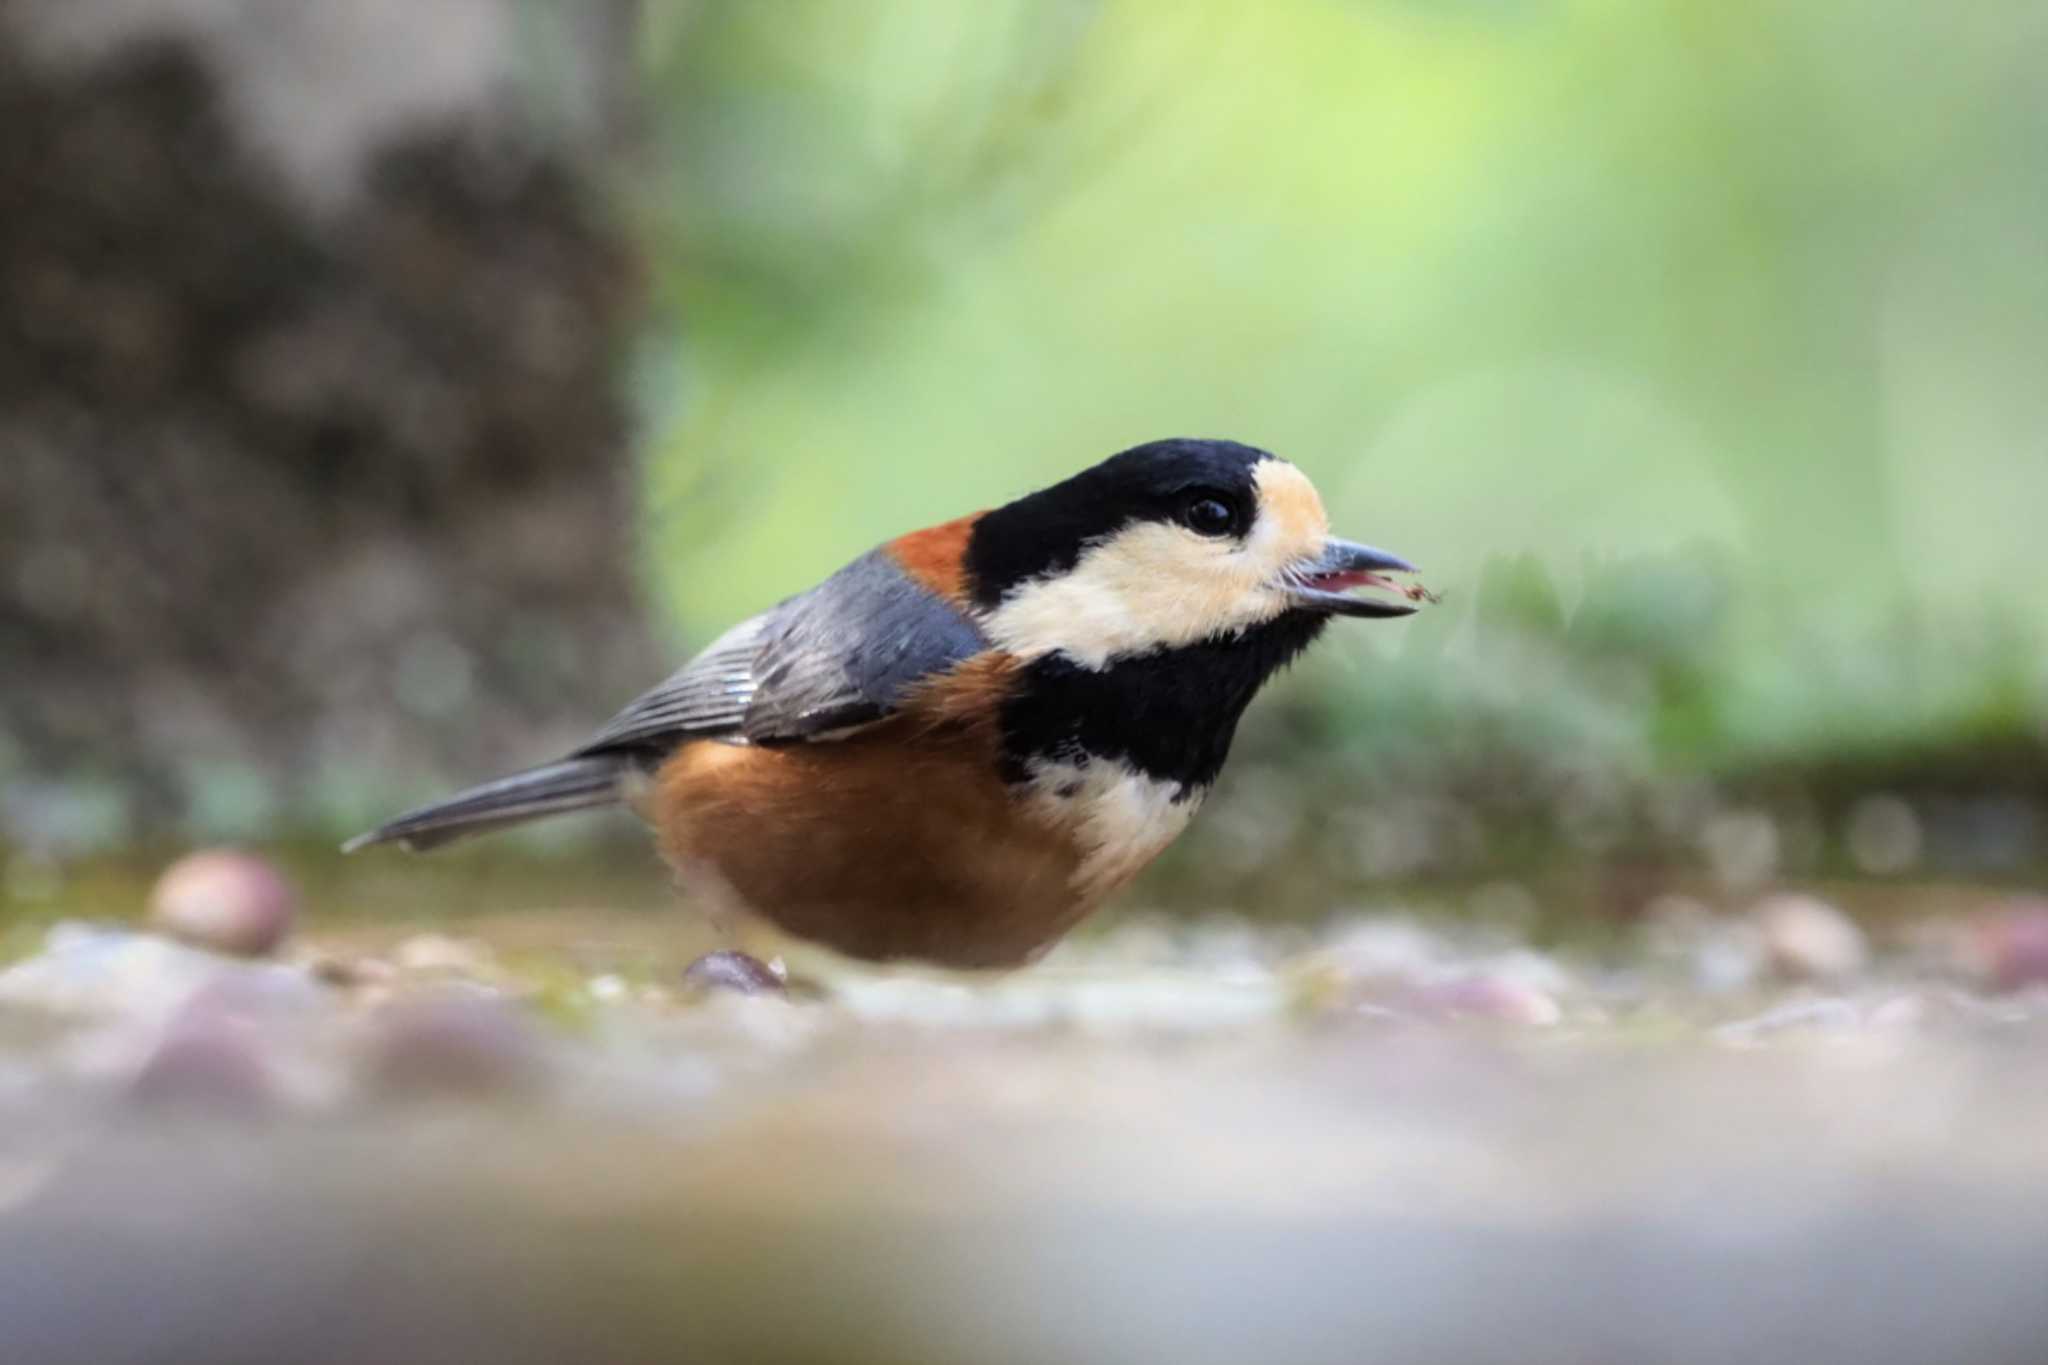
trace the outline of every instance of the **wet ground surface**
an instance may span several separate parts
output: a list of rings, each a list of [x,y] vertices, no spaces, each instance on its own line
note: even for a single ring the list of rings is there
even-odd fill
[[[35,935],[0,972],[0,1358],[8,1361],[713,1360],[2041,1361],[2048,1349],[2048,919],[2025,899],[1978,916],[1904,920],[1872,939],[1820,899],[1780,896],[1734,916],[1671,900],[1597,952],[1537,951],[1502,929],[1442,928],[1393,913],[1344,913],[1310,930],[1133,918],[1012,976],[983,980],[792,959],[789,983],[733,959],[690,969],[708,942],[642,912],[472,916],[431,933],[372,919],[302,928],[266,957],[220,955],[130,926],[65,923]]]

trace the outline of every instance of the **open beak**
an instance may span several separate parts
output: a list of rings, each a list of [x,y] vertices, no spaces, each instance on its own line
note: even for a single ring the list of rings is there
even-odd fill
[[[1429,594],[1419,585],[1402,584],[1382,576],[1388,573],[1416,574],[1416,568],[1395,554],[1331,537],[1319,557],[1295,568],[1288,576],[1287,589],[1299,607],[1335,615],[1372,618],[1390,618],[1411,615]],[[1355,588],[1379,589],[1397,594],[1402,600],[1352,595]]]

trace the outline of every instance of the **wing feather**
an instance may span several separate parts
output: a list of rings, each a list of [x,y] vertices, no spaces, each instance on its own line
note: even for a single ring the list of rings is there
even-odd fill
[[[839,737],[894,712],[909,685],[951,668],[989,646],[973,618],[910,576],[882,549],[855,561],[817,587],[734,627],[669,678],[628,705],[575,754],[648,751],[663,752],[688,739],[713,738],[764,744],[792,743]]]
[[[738,732],[756,690],[752,664],[769,621],[775,613],[771,611],[734,626],[670,677],[627,705],[575,753],[579,755],[652,747],[667,748],[684,738],[724,736]]]

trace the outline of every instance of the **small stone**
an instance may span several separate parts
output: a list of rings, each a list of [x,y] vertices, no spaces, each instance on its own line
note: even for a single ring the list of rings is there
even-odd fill
[[[1784,978],[1805,981],[1832,981],[1854,976],[1868,966],[1869,952],[1865,935],[1849,917],[1831,904],[1807,895],[1783,894],[1764,899],[1750,914],[1763,940],[1765,955],[1773,971]]]
[[[216,987],[305,1002],[317,995],[317,989],[302,972],[277,963],[233,961],[153,934],[68,922],[51,927],[40,951],[0,970],[0,1005],[49,1015],[87,1019],[114,1019],[160,1027],[199,993]]]
[[[1924,1032],[1943,1031],[1949,1032],[1978,1031],[2024,1023],[2028,1014],[2009,1000],[1985,1001],[1953,988],[1925,987],[1890,996],[1868,1010],[1865,1022],[1874,1028]]]
[[[1554,996],[1509,974],[1472,974],[1438,981],[1412,990],[1400,1002],[1414,1013],[1433,1018],[1484,1020],[1523,1026],[1552,1026],[1562,1019],[1562,1010]]]
[[[1402,916],[1378,916],[1359,919],[1343,926],[1326,945],[1303,960],[1301,967],[1352,985],[1368,987],[1410,983],[1430,977],[1450,956],[1450,949],[1440,936]]]
[[[274,1026],[286,1020],[302,1016],[320,1002],[324,994],[295,969],[280,966],[263,969],[244,969],[219,972],[197,988],[179,1007],[173,1021],[218,1018],[233,1021],[254,1029]]]
[[[397,965],[407,971],[476,976],[489,972],[494,965],[494,958],[488,946],[475,939],[458,938],[436,933],[424,933],[407,938],[397,946],[394,956]]]
[[[374,1089],[393,1098],[495,1098],[533,1089],[544,1072],[542,1041],[529,1019],[518,1009],[497,998],[478,996],[407,1000],[390,1006],[381,1013],[369,1063],[369,1081]]]
[[[265,956],[274,951],[290,932],[296,913],[296,894],[281,873],[269,862],[253,855],[229,850],[208,850],[181,858],[160,876],[149,897],[149,920],[153,927],[172,938],[218,952],[247,956]]]
[[[1153,914],[1134,914],[1121,921],[1113,928],[1092,938],[1074,935],[1059,941],[1044,963],[1070,966],[1083,964],[1124,966],[1147,970],[1179,961],[1180,939],[1177,923],[1164,916]]]
[[[1991,986],[2002,991],[2016,991],[2040,983],[2048,983],[2048,900],[2028,899],[2013,902],[1985,915],[1971,926],[1967,955],[1978,972]]]
[[[1865,1019],[1866,1024],[1874,1029],[1887,1029],[1905,1031],[1917,1031],[1925,1027],[1932,1013],[1926,996],[1910,992],[1890,996],[1870,1008]]]
[[[388,986],[396,979],[397,972],[391,963],[375,957],[347,957],[324,955],[312,961],[307,969],[312,978],[324,984],[349,989]]]
[[[710,993],[728,991],[744,995],[787,994],[786,977],[774,967],[749,954],[733,950],[720,950],[704,955],[693,962],[681,973],[684,986]]]
[[[1765,969],[1763,937],[1751,921],[1718,914],[1704,902],[1678,895],[1663,895],[1652,900],[1642,910],[1642,944],[1649,958],[1683,972],[1697,989],[1710,994],[1730,994],[1750,990]]]
[[[1757,1042],[1774,1035],[1791,1032],[1810,1032],[1833,1033],[1854,1029],[1862,1023],[1862,1014],[1854,1003],[1846,999],[1826,997],[1817,999],[1796,1001],[1775,1007],[1759,1015],[1721,1025],[1713,1030],[1714,1036],[1724,1042],[1743,1044]]]
[[[131,1082],[128,1098],[143,1108],[246,1118],[260,1116],[272,1107],[275,1097],[270,1070],[248,1030],[225,1016],[184,1020],[173,1026]]]

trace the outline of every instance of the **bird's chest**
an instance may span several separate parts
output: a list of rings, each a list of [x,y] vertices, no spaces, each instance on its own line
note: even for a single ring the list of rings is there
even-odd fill
[[[1239,644],[1217,642],[1197,647],[1152,653],[1094,668],[1055,653],[1026,664],[1001,707],[1002,771],[1035,821],[1059,830],[1075,849],[1080,862],[1074,881],[1077,893],[1092,902],[1115,892],[1176,839],[1190,823],[1225,761],[1238,717],[1271,665]]]
[[[1072,881],[1077,894],[1091,903],[1120,889],[1186,830],[1206,790],[1150,775],[1120,759],[1075,753],[1059,758],[1032,760],[1022,790],[1023,804],[1034,820],[1059,831],[1071,842],[1079,859]]]

